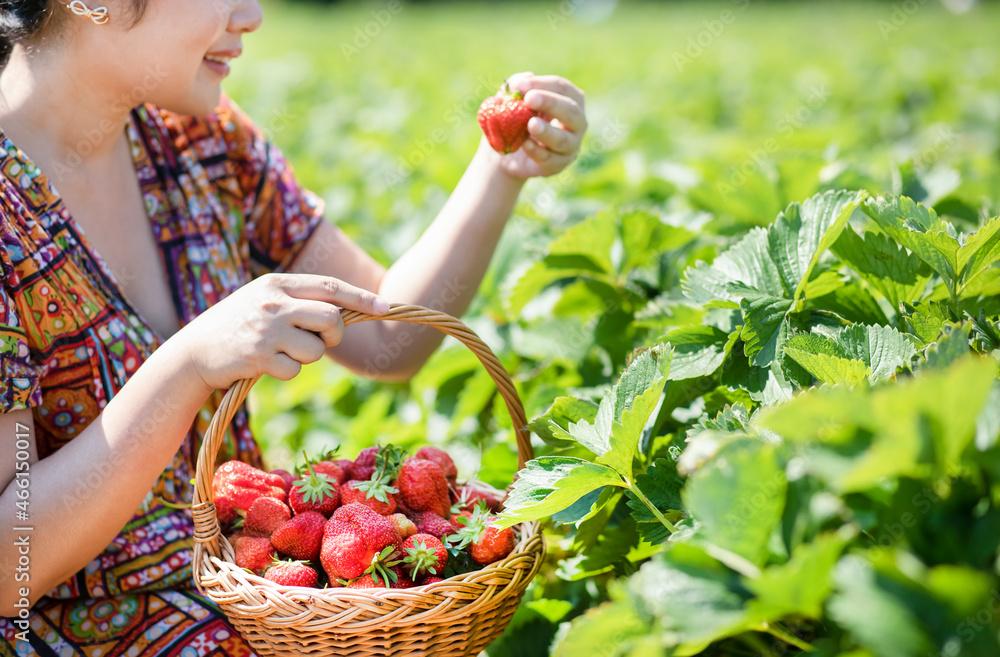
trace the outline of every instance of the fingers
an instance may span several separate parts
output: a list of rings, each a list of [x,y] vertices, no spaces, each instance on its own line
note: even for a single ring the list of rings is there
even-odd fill
[[[534,117],[529,120],[528,130],[531,137],[550,151],[552,155],[561,155],[572,156],[580,148],[581,136],[560,128],[539,117]]]
[[[351,285],[341,280],[332,277],[310,274],[269,274],[262,277],[266,285],[272,286],[288,295],[299,299],[320,301],[374,315],[384,315],[389,309],[389,302],[373,292]]]
[[[556,118],[569,131],[580,135],[587,129],[587,121],[582,106],[575,100],[570,97],[546,90],[533,89],[525,94],[525,103],[533,110],[543,116]]]
[[[345,327],[339,308],[330,304],[311,301],[300,301],[290,311],[288,315],[288,321],[293,326],[318,336],[326,348],[338,345],[343,339]]]
[[[585,106],[585,96],[583,91],[564,78],[552,75],[535,76],[530,74],[525,74],[518,78],[516,87],[512,81],[511,86],[525,93],[526,101],[529,90],[543,90],[572,100],[582,111]]]
[[[323,357],[326,351],[326,346],[323,340],[313,333],[301,331],[295,331],[284,337],[282,341],[280,353],[284,354],[301,364],[308,364],[317,362]]]

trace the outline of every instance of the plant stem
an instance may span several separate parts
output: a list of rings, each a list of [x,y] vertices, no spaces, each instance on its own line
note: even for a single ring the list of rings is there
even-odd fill
[[[667,528],[670,533],[676,532],[676,526],[668,520],[663,515],[638,488],[630,481],[623,478],[628,488],[643,504],[647,506],[656,518]]]
[[[810,644],[805,642],[791,634],[788,633],[777,625],[764,622],[761,626],[762,630],[781,640],[794,646],[806,652],[814,652],[815,648]]]

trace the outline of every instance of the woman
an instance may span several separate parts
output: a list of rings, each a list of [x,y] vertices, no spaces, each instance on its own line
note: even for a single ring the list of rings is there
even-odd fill
[[[298,184],[282,154],[219,87],[246,34],[261,26],[257,0],[112,0],[103,5],[42,0],[0,1],[0,53],[7,61],[0,77],[0,234],[3,238],[0,337],[3,394],[0,459],[0,598],[0,655],[19,650],[41,655],[182,654],[244,655],[253,653],[214,607],[191,588],[191,514],[162,503],[188,503],[199,441],[225,389],[236,380],[267,374],[286,381],[325,354],[354,371],[383,380],[407,380],[418,370],[442,339],[439,333],[392,322],[360,323],[345,334],[338,306],[380,315],[388,309],[386,299],[437,307],[459,316],[471,301],[525,178],[557,174],[575,158],[586,126],[582,92],[562,78],[521,74],[511,79],[541,115],[530,124],[531,139],[515,154],[500,156],[482,142],[453,195],[420,240],[386,271],[322,216],[322,202]],[[222,457],[263,465],[242,409]],[[392,343],[408,345],[397,358],[384,358]]]

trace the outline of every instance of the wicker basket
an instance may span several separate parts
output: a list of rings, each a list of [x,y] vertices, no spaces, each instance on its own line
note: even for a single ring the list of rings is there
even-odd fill
[[[260,655],[355,655],[359,656],[416,655],[477,655],[503,632],[544,555],[544,546],[538,523],[524,523],[514,528],[519,540],[513,552],[506,558],[483,569],[412,589],[320,589],[280,586],[235,566],[233,547],[221,532],[215,511],[212,484],[216,459],[227,427],[257,378],[238,381],[228,390],[209,427],[198,457],[194,506],[194,579],[199,590],[220,607],[238,630]],[[509,376],[490,349],[460,321],[443,313],[416,306],[395,304],[386,315],[374,316],[350,310],[341,311],[345,325],[378,319],[430,325],[460,340],[480,358],[503,396],[515,427],[520,466],[533,457],[524,409]]]

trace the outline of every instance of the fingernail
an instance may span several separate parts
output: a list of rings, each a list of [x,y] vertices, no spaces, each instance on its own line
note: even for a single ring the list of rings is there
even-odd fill
[[[376,297],[373,306],[374,311],[378,314],[382,314],[387,313],[390,309],[390,304],[387,300],[382,297]]]

